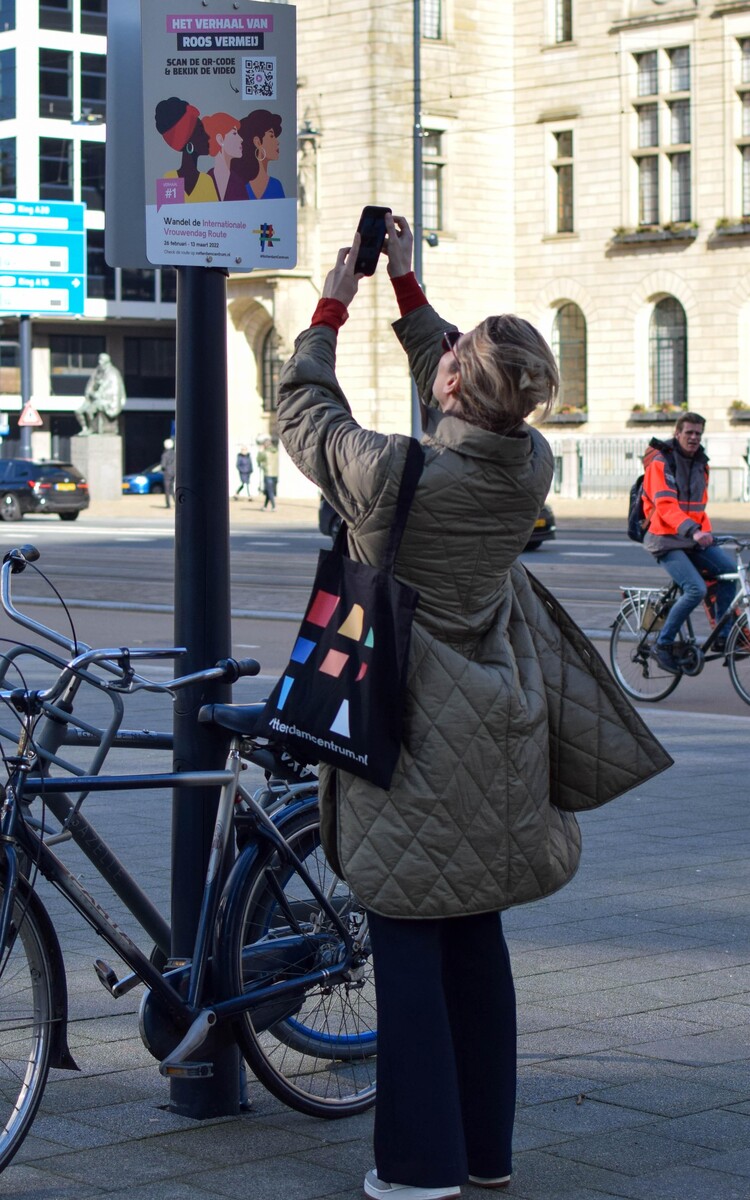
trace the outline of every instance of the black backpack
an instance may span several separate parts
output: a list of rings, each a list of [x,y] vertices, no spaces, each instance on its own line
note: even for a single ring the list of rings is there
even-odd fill
[[[629,505],[627,521],[627,535],[629,539],[639,543],[643,542],[650,522],[645,518],[643,502],[643,490],[644,474],[640,474],[631,487],[629,494]]]
[[[651,520],[645,517],[643,502],[643,494],[644,474],[640,474],[630,488],[627,522],[627,535],[629,539],[639,543],[643,542]],[[654,439],[650,444],[659,450],[673,473],[675,471],[674,457],[665,446]]]

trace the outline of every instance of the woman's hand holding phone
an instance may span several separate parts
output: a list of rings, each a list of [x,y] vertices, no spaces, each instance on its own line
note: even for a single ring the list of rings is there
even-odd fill
[[[339,250],[335,265],[327,275],[323,288],[322,294],[323,298],[337,299],[348,308],[357,292],[362,275],[356,274],[354,270],[360,246],[360,237],[358,233],[354,236],[351,247],[344,247]]]
[[[408,274],[412,269],[413,241],[413,235],[405,216],[394,216],[388,212],[385,218],[387,237],[384,249],[388,257],[388,273],[390,277],[394,278]]]

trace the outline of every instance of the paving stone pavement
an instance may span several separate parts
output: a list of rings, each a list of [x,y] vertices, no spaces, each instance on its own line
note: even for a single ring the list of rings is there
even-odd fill
[[[517,982],[519,1006],[519,1097],[513,1182],[507,1195],[516,1200],[706,1200],[749,1200],[750,1186],[750,816],[746,767],[749,718],[687,715],[654,706],[647,718],[677,761],[670,772],[582,819],[585,852],[578,876],[557,896],[507,913],[505,923]],[[198,1123],[169,1112],[169,1089],[141,1042],[137,1027],[138,990],[115,1002],[96,981],[90,964],[103,945],[69,908],[42,886],[61,938],[70,988],[70,1044],[81,1074],[53,1072],[37,1120],[13,1164],[0,1177],[0,1195],[22,1200],[106,1197],[110,1200],[235,1200],[356,1200],[371,1157],[372,1114],[325,1123],[288,1110],[251,1079],[252,1111],[240,1117]],[[165,913],[168,905],[169,796],[125,794],[87,799],[86,811]],[[66,846],[63,854],[128,930],[128,916],[96,885],[93,869]],[[151,696],[126,724],[169,727],[165,702]],[[147,767],[168,766],[151,754]],[[467,1200],[483,1193],[466,1185]],[[123,751],[118,765],[134,766]]]

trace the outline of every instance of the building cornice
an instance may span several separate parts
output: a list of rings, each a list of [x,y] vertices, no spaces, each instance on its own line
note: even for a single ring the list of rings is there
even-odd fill
[[[540,124],[578,119],[581,114],[580,108],[572,106],[567,106],[543,111],[537,118],[537,123]]]
[[[610,26],[609,33],[616,34],[638,28],[653,27],[683,22],[687,20],[696,20],[699,14],[694,7],[673,10],[664,13],[644,14],[623,19],[615,22]],[[749,5],[743,3],[743,7],[750,7]]]
[[[710,15],[713,18],[719,18],[733,13],[750,12],[750,4],[749,0],[719,0]]]

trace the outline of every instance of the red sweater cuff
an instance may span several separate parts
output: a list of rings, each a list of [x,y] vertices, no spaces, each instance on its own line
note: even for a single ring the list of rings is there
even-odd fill
[[[401,316],[406,315],[416,309],[429,303],[417,280],[413,271],[405,275],[393,278],[391,280],[399,307]]]
[[[337,332],[348,318],[348,311],[345,305],[339,300],[330,298],[321,298],[318,303],[311,322],[311,326],[325,325]]]

